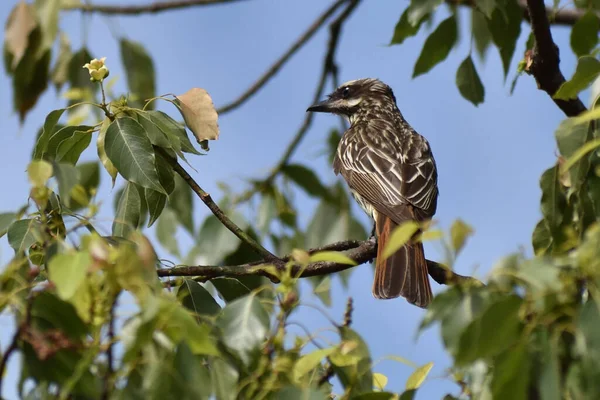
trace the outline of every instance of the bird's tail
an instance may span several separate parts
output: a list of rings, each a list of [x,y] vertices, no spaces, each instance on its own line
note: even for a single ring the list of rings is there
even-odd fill
[[[425,257],[422,242],[412,242],[408,243],[386,259],[383,258],[383,251],[392,232],[398,225],[385,215],[378,213],[376,217],[376,228],[378,239],[378,247],[374,282],[372,290],[374,297],[381,299],[390,299],[402,296],[409,302],[423,308],[427,307],[433,297],[427,271],[427,263]]]

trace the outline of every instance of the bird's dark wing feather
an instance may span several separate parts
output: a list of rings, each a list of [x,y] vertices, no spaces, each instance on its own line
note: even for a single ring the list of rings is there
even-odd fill
[[[374,206],[376,210],[390,217],[398,224],[409,219],[425,220],[431,218],[436,211],[438,190],[436,165],[426,139],[415,133],[397,133],[395,126],[380,119],[355,126],[350,129],[359,131],[349,131],[342,140],[334,162],[334,170],[342,174],[351,189]]]

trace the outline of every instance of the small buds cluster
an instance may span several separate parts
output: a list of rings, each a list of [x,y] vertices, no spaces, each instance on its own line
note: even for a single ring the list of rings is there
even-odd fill
[[[109,71],[106,65],[105,66],[105,61],[106,57],[102,57],[101,59],[94,59],[89,62],[82,67],[87,68],[89,72],[91,78],[89,79],[93,82],[102,82],[105,78],[109,76]]]

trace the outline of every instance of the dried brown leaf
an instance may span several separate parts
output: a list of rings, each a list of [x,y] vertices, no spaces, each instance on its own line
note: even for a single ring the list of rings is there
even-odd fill
[[[12,10],[5,27],[5,47],[12,56],[12,63],[11,68],[14,70],[25,54],[28,44],[30,34],[38,25],[36,18],[34,9],[28,4],[21,0]]]
[[[219,133],[218,120],[218,116],[211,97],[204,89],[198,88],[192,88],[184,94],[176,96],[176,101],[187,126],[194,134],[199,143],[206,140],[214,140],[218,139]]]

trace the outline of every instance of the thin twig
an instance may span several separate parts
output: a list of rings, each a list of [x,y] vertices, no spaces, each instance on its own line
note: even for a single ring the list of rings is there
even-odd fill
[[[66,11],[81,11],[91,13],[96,13],[118,15],[137,15],[147,13],[156,13],[166,11],[170,11],[190,7],[215,5],[231,3],[237,2],[242,0],[181,0],[177,1],[159,1],[148,4],[142,5],[120,6],[122,5],[102,5],[81,3],[69,4],[62,7],[61,10]]]
[[[561,110],[569,117],[576,116],[585,111],[586,108],[579,98],[568,100],[553,99],[554,94],[565,81],[565,79],[559,67],[560,60],[558,48],[553,41],[546,8],[543,0],[527,0],[527,4],[532,30],[535,40],[535,44],[533,49],[528,55],[531,61],[527,71],[535,78],[539,88],[547,93]]]
[[[175,172],[179,174],[201,200],[211,211],[220,222],[228,229],[241,240],[250,246],[258,254],[263,257],[266,262],[272,263],[278,267],[283,263],[277,257],[262,246],[233,222],[218,206],[212,199],[209,193],[205,192],[199,185],[179,163],[162,149],[155,146],[156,151],[160,152],[163,157],[168,161],[173,168]]]
[[[15,331],[9,346],[2,356],[0,363],[0,398],[2,398],[2,389],[3,379],[5,375],[5,369],[9,359],[12,354],[17,348],[18,341],[22,331],[22,326],[18,326],[20,327]]]
[[[272,78],[276,75],[276,74],[290,58],[312,38],[317,31],[321,28],[340,6],[349,0],[338,0],[329,7],[311,24],[307,30],[294,41],[287,51],[268,68],[258,80],[254,83],[243,93],[235,100],[217,109],[218,114],[223,114],[232,111],[241,105],[252,96],[256,93]]]
[[[337,67],[335,63],[335,56],[339,41],[342,25],[354,10],[358,4],[360,0],[352,0],[344,10],[330,25],[330,36],[327,51],[323,63],[321,75],[311,102],[313,104],[320,100],[323,95],[328,76],[336,77],[337,71]],[[314,117],[314,113],[306,113],[303,122],[287,147],[280,159],[267,177],[250,189],[234,199],[234,204],[240,204],[250,199],[255,193],[271,183],[288,163],[300,143],[308,131],[312,123]]]

